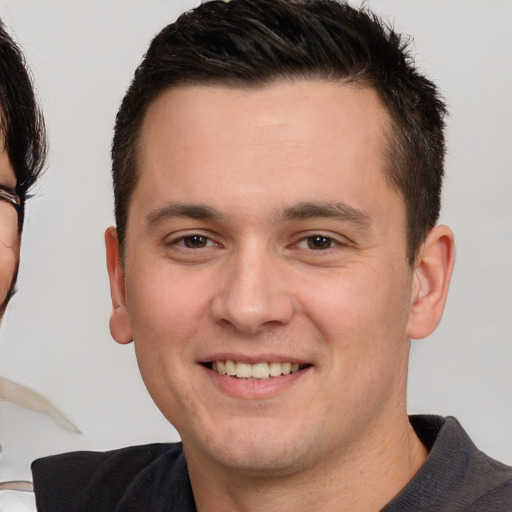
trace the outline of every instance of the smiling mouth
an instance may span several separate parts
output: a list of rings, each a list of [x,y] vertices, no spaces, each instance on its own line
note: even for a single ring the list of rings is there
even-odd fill
[[[312,365],[286,362],[263,362],[252,364],[230,360],[224,361],[216,361],[204,364],[206,367],[219,374],[241,379],[264,380],[283,376],[299,372],[311,366]]]

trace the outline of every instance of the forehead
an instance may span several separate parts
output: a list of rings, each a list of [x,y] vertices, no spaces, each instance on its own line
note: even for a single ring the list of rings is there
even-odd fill
[[[170,87],[159,94],[148,107],[141,129],[142,139],[147,138],[157,123],[167,123],[183,124],[179,133],[184,134],[187,127],[197,130],[203,127],[217,127],[228,128],[234,122],[242,123],[244,128],[252,130],[262,126],[270,137],[274,136],[275,132],[268,133],[267,129],[273,125],[277,129],[291,121],[303,132],[305,137],[315,134],[322,135],[329,131],[334,135],[346,135],[356,127],[354,123],[368,131],[370,135],[385,130],[390,123],[389,114],[373,88],[361,84],[339,81],[307,80],[291,79],[287,81],[278,81],[260,86],[239,87],[224,85],[184,85]],[[225,132],[223,130],[215,134],[220,137]],[[310,126],[311,130],[304,132],[306,125]],[[353,128],[345,130],[351,123]]]
[[[290,201],[325,200],[326,192],[334,196],[327,200],[336,200],[335,191],[342,193],[345,187],[351,194],[358,187],[360,195],[369,190],[375,195],[382,189],[387,195],[390,191],[385,176],[386,133],[390,123],[388,114],[374,89],[335,82],[298,81],[276,83],[259,88],[236,88],[220,86],[181,86],[166,90],[150,105],[142,126],[138,155],[140,179],[136,192],[153,195],[153,202],[183,199],[165,195],[208,196],[210,201],[219,203],[235,194],[250,201],[261,194],[266,204],[274,200],[286,203],[288,194]]]

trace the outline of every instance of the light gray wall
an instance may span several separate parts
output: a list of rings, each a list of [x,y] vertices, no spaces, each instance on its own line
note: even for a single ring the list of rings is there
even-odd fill
[[[27,472],[28,461],[36,456],[76,448],[104,449],[137,443],[178,438],[150,400],[138,374],[132,346],[118,346],[111,340],[107,325],[110,302],[103,247],[103,229],[113,222],[109,167],[109,149],[115,113],[134,70],[153,35],[185,9],[199,2],[171,0],[2,0],[0,14],[23,47],[35,77],[48,124],[51,146],[48,172],[29,205],[23,243],[19,291],[10,305],[0,332],[0,374],[46,394],[82,431],[83,435],[68,433],[41,415],[4,403],[0,409],[0,438],[5,447],[0,479]],[[449,103],[451,115],[448,125],[449,154],[442,220],[456,232],[458,258],[446,315],[436,334],[426,341],[413,342],[409,395],[409,411],[457,415],[481,449],[512,464],[512,244],[512,75],[510,59],[512,52],[512,2],[476,0],[373,0],[368,3],[377,11],[395,19],[397,28],[415,35],[418,64],[439,84]]]

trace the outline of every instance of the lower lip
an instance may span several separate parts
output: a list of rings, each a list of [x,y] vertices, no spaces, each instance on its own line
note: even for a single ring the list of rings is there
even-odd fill
[[[311,371],[311,366],[297,372],[289,374],[262,380],[250,380],[238,378],[220,374],[203,366],[204,370],[215,386],[219,388],[225,393],[231,396],[250,400],[270,398],[290,388],[295,385]]]

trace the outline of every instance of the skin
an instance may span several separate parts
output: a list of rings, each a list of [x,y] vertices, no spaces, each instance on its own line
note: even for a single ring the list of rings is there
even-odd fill
[[[114,306],[110,324],[113,337],[122,344],[134,340],[140,371],[155,402],[181,435],[198,510],[294,510],[376,510],[383,506],[408,482],[426,458],[426,451],[408,423],[405,403],[409,339],[427,336],[441,319],[453,262],[453,237],[449,229],[439,225],[429,234],[413,268],[407,263],[405,206],[401,198],[387,183],[384,172],[384,134],[389,125],[388,115],[373,90],[335,83],[308,81],[278,83],[258,89],[183,86],[166,91],[150,106],[142,128],[139,154],[140,178],[129,207],[124,264],[120,260],[115,228],[106,231],[107,260]],[[205,363],[228,359],[252,363],[267,361],[293,362],[307,365],[301,372],[262,381],[238,379],[213,372]]]
[[[0,214],[1,218],[0,223],[0,304],[3,304],[10,289],[19,260],[19,240],[17,212],[13,206],[4,200],[0,200]],[[11,162],[2,142],[0,149],[0,185],[9,190],[13,191],[16,185],[16,179]]]

